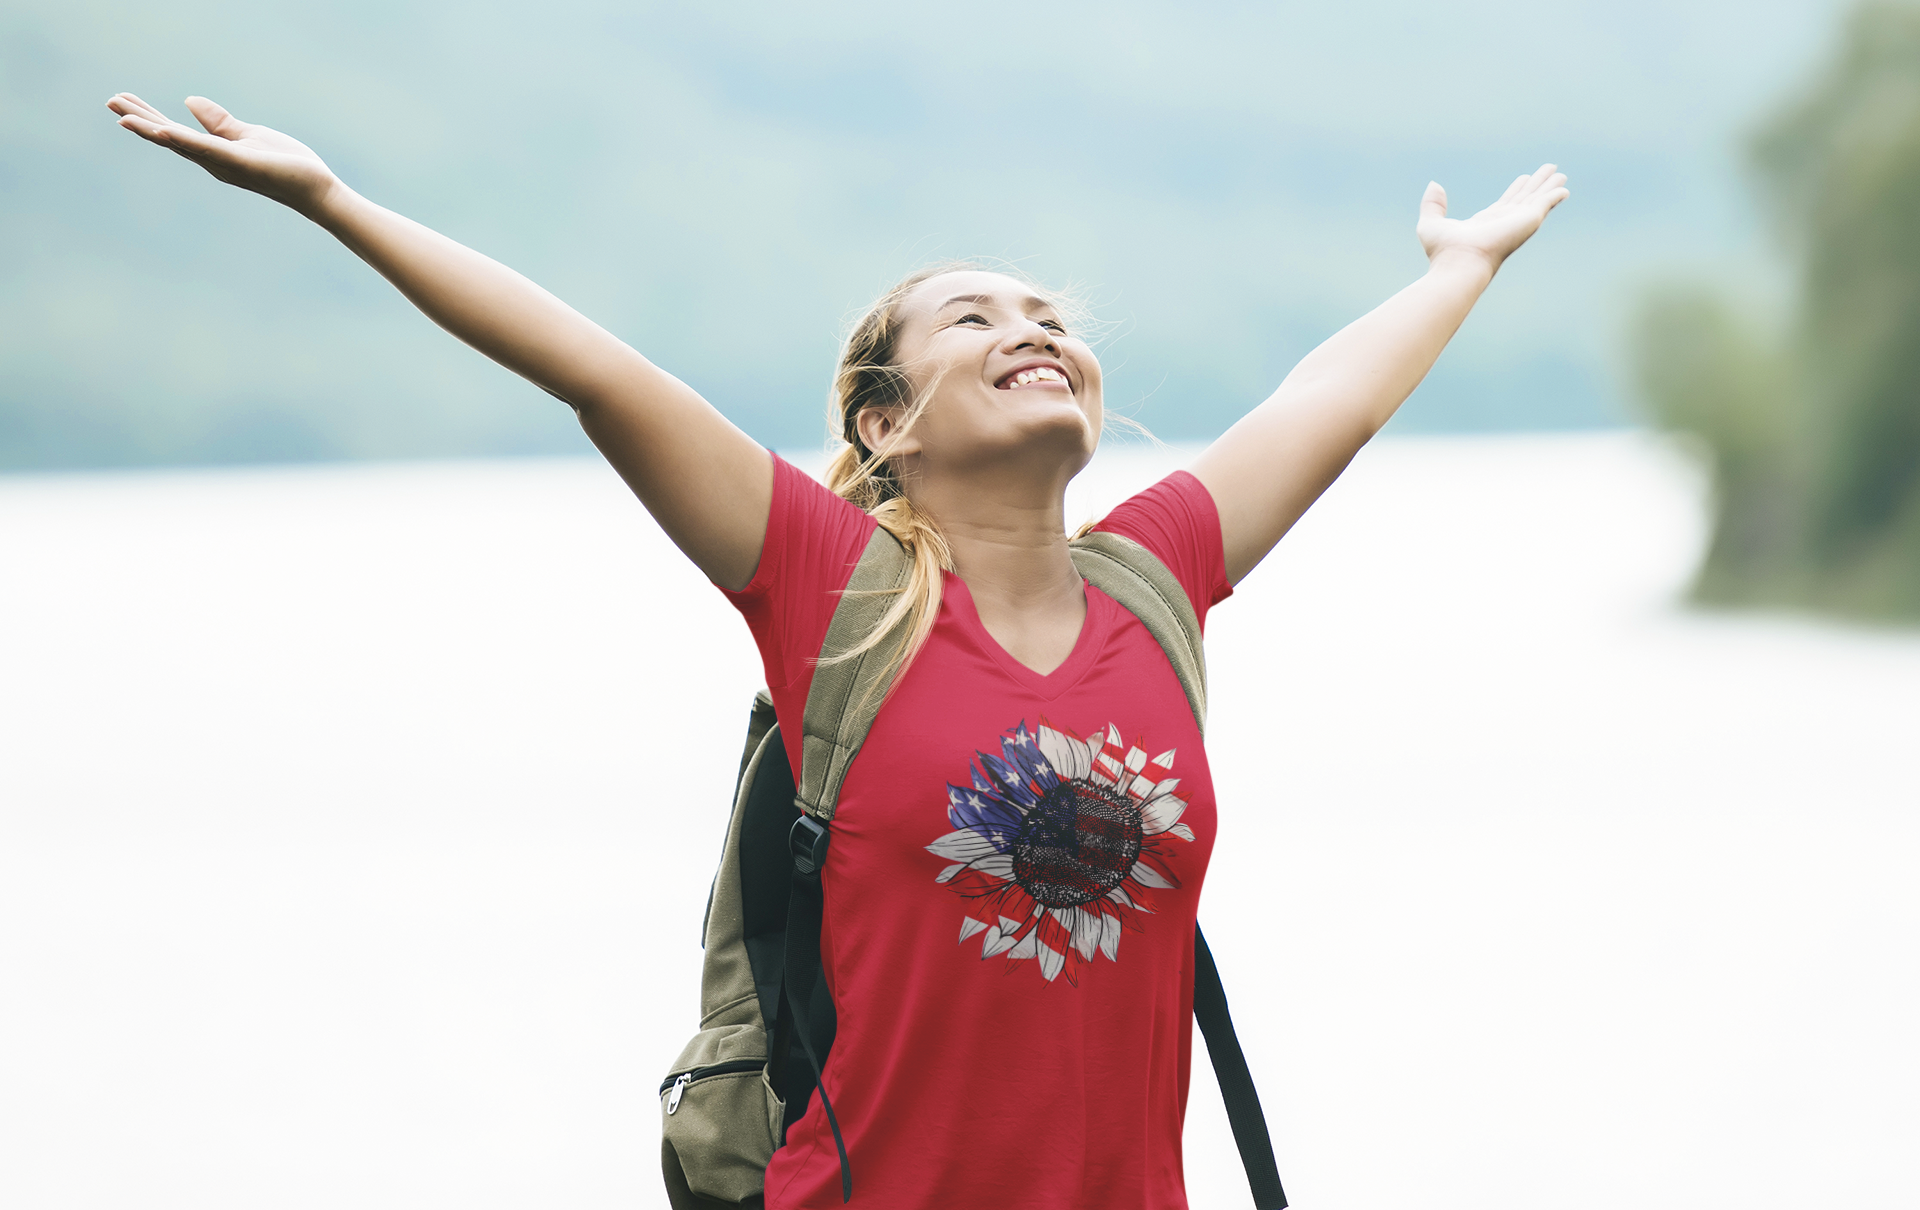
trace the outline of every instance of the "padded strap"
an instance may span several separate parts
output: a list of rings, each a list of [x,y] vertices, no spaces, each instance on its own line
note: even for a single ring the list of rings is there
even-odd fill
[[[849,660],[816,665],[802,723],[801,760],[795,803],[803,812],[823,821],[831,820],[842,783],[871,726],[885,695],[879,683],[904,632],[904,625],[870,649]],[[877,527],[838,603],[821,650],[823,659],[856,646],[894,603],[897,589],[905,583],[913,562],[903,546],[886,529]]]
[[[1140,544],[1118,534],[1096,531],[1070,543],[1073,561],[1083,577],[1137,617],[1162,647],[1188,698],[1197,725],[1204,736],[1207,712],[1206,670],[1199,621],[1187,594],[1171,571]]]

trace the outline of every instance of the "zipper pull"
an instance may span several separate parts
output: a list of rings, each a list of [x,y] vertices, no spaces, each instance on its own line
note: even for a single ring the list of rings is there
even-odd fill
[[[686,1089],[692,1078],[691,1073],[685,1073],[678,1077],[669,1092],[666,1107],[666,1113],[670,1116],[675,1113]]]

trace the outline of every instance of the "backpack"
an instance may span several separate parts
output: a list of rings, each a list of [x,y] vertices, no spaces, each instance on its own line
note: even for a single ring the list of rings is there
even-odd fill
[[[730,823],[703,924],[701,1026],[660,1083],[663,1173],[674,1210],[708,1210],[761,1205],[765,1166],[818,1090],[839,1153],[844,1201],[852,1198],[852,1164],[820,1078],[835,1032],[834,1008],[820,973],[819,935],[823,909],[819,875],[827,855],[837,794],[877,712],[896,631],[859,657],[816,666],[802,721],[800,777],[794,778],[770,697],[764,689],[754,699]],[[1136,616],[1160,644],[1180,681],[1203,733],[1206,713],[1205,673],[1198,619],[1177,579],[1144,547],[1115,533],[1092,533],[1069,544],[1079,574]],[[1196,928],[1194,1013],[1207,1045],[1258,1210],[1282,1210],[1286,1204],[1262,1110],[1229,1016],[1225,993],[1204,937]],[[823,659],[854,646],[880,618],[911,570],[911,556],[885,528],[877,528],[836,606],[822,650]]]

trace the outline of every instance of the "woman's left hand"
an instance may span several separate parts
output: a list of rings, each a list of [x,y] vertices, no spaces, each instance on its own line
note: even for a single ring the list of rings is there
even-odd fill
[[[1533,174],[1520,176],[1495,203],[1466,219],[1447,218],[1447,192],[1437,183],[1429,183],[1423,197],[1416,232],[1431,262],[1463,252],[1484,258],[1490,273],[1539,229],[1549,211],[1570,195],[1565,178],[1552,163],[1544,165]]]

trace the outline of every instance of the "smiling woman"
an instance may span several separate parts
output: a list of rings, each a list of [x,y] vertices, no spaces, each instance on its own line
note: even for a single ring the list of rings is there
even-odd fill
[[[1197,970],[1211,965],[1194,932],[1198,899],[1215,836],[1216,809],[1202,736],[1197,647],[1203,619],[1271,549],[1419,383],[1502,263],[1567,195],[1564,176],[1544,165],[1469,220],[1451,219],[1437,183],[1421,199],[1417,232],[1431,260],[1425,276],[1327,341],[1194,463],[1115,508],[1087,538],[1159,593],[1156,613],[1115,581],[1084,579],[1065,530],[1064,490],[1094,454],[1103,423],[1101,365],[1057,301],[1028,281],[972,263],[931,266],[897,284],[852,329],[833,381],[830,425],[841,445],[823,486],[748,439],[695,392],[522,276],[352,192],[302,143],[190,97],[197,131],[125,93],[108,101],[122,126],[233,184],[282,202],[323,226],[452,334],[561,399],[674,542],[742,611],[761,650],[783,751],[817,834],[795,868],[818,879],[818,963],[836,1026],[829,1055],[797,1090],[781,1065],[789,1024],[805,1044],[820,1000],[793,989],[811,932],[789,928],[770,985],[710,1006],[695,1045],[752,1039],[758,1049],[676,1067],[662,1110],[733,1089],[752,1106],[741,1126],[664,1150],[675,1206],[827,1207],[851,1196],[849,1157],[860,1166],[862,1198],[875,1206],[1185,1207],[1181,1146]],[[880,699],[863,736],[817,730],[815,704],[867,683]],[[697,1165],[718,1152],[744,1158],[748,1179],[718,1191]],[[742,929],[719,889],[737,874],[723,867],[709,930]],[[778,1001],[765,1026],[734,1023],[735,1014]],[[826,746],[838,788],[813,795]],[[865,618],[852,643],[827,649],[849,616]],[[867,568],[898,563],[905,575],[869,583]],[[1008,1036],[1020,1036],[1018,1071],[1002,1065]],[[771,807],[794,824],[791,789]]]
[[[861,644],[840,655],[843,659],[867,650],[907,617],[906,639],[894,660],[909,663],[931,631],[941,597],[940,573],[956,573],[950,534],[966,546],[978,525],[1004,525],[1009,518],[977,518],[937,496],[987,473],[1009,481],[999,497],[1014,508],[1064,501],[1065,484],[1086,464],[1102,426],[1100,365],[1086,344],[1068,332],[1062,303],[1041,293],[1034,284],[960,260],[921,269],[894,287],[856,324],[843,349],[829,402],[829,428],[843,443],[827,470],[827,487],[871,515],[916,556],[910,583]],[[1078,637],[1084,612],[1076,591],[1066,591],[1064,610],[1000,609],[976,596],[986,628],[1017,659],[1043,673],[1057,667]],[[964,529],[934,522],[936,516],[955,516]],[[1025,336],[1003,350],[1009,330]],[[958,479],[942,468],[965,466]]]

